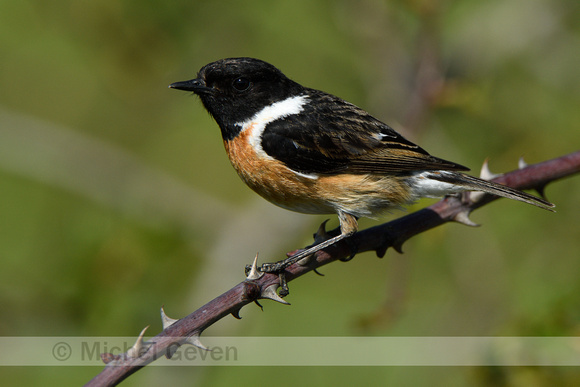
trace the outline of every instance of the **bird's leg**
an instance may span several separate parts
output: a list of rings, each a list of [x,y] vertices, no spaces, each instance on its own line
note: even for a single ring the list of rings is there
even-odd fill
[[[340,211],[338,212],[341,234],[319,243],[311,247],[297,253],[284,260],[273,263],[265,263],[260,267],[260,271],[264,272],[277,273],[283,270],[287,267],[307,257],[344,239],[353,235],[358,230],[358,225],[357,218],[350,214]]]

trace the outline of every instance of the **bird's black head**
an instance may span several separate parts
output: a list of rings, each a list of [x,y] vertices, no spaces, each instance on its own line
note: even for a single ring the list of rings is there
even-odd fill
[[[282,72],[272,65],[261,60],[250,58],[227,58],[205,65],[198,73],[196,79],[171,84],[169,87],[182,90],[191,91],[199,96],[204,106],[213,117],[221,128],[224,139],[229,139],[235,136],[240,129],[233,124],[245,121],[270,104],[302,93],[304,88],[286,77]]]

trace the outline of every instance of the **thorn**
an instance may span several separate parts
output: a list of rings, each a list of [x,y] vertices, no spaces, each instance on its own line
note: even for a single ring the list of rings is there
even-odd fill
[[[201,343],[200,337],[199,334],[194,334],[186,339],[184,342],[185,345],[185,343],[193,345],[198,348],[203,349],[201,350],[211,351],[211,350]]]
[[[519,158],[518,163],[518,167],[519,169],[523,169],[527,167],[528,165],[525,161],[523,156]]]
[[[480,172],[480,178],[484,180],[491,180],[500,176],[502,175],[500,174],[495,174],[491,172],[489,168],[488,159],[485,159]]]
[[[135,343],[127,352],[127,356],[130,358],[138,358],[144,354],[148,349],[151,345],[144,345],[143,340],[144,335],[149,326],[146,326],[141,332],[138,337]]]
[[[239,320],[243,318],[239,315],[240,310],[241,312],[241,307],[240,309],[234,310],[235,311],[231,312],[231,315],[235,318]]]
[[[479,227],[480,225],[472,221],[469,217],[469,212],[466,211],[462,211],[458,213],[451,219],[454,221],[463,224],[467,226],[475,227]]]
[[[396,251],[400,254],[404,254],[402,247],[403,242],[394,242],[392,246],[395,250]]]
[[[545,189],[546,185],[545,184],[541,186],[535,188],[535,190],[539,195],[541,197],[545,200],[547,200],[547,198],[545,194]]]
[[[376,250],[376,254],[379,259],[383,258],[385,255],[388,249],[388,246],[381,246]]]
[[[263,311],[263,306],[256,300],[254,300],[254,302],[256,305],[260,307],[261,311]]]
[[[325,227],[327,223],[330,219],[325,219],[327,220],[323,221],[314,235],[314,240],[316,245],[317,244],[326,240],[330,237],[329,236],[327,232]]]
[[[174,343],[168,347],[165,355],[169,360],[173,356],[179,347],[184,344],[190,344],[200,349],[207,351],[211,351],[211,350],[201,343],[199,334],[195,334],[184,340],[185,341],[181,344],[177,343]]]
[[[169,317],[165,314],[164,309],[165,308],[161,307],[161,317],[163,329],[164,330],[166,329],[178,321],[177,319],[173,319]]]
[[[475,203],[481,200],[486,194],[485,192],[479,191],[468,191],[470,192],[465,192],[464,195],[468,195],[464,197],[467,197],[471,202]]]
[[[258,253],[257,253],[251,266],[250,272],[247,275],[246,280],[256,280],[261,278],[264,274],[264,273],[259,271],[257,267],[257,265]]]
[[[313,269],[313,270],[317,275],[321,276],[325,276],[324,274],[320,272],[316,269]]]
[[[181,344],[176,343],[172,343],[171,345],[167,347],[167,349],[165,353],[165,357],[168,359],[171,359],[172,357],[181,345]]]
[[[391,245],[390,239],[382,242],[378,248],[376,250],[376,254],[378,258],[383,258],[385,255],[388,249]]]
[[[260,298],[264,299],[268,299],[287,305],[291,305],[277,294],[276,290],[279,286],[279,284],[273,284],[262,290],[260,297]]]

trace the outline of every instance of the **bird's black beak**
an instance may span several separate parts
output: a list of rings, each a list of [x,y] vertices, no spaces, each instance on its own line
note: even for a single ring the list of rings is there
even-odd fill
[[[197,94],[207,94],[213,92],[213,88],[207,87],[204,80],[197,78],[199,79],[194,79],[186,81],[182,81],[173,83],[168,87],[170,88],[187,91],[190,91]]]

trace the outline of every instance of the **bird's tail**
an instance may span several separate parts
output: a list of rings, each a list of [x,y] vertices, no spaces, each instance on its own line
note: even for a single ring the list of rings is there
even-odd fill
[[[427,178],[451,184],[460,188],[465,191],[480,191],[494,195],[516,200],[524,202],[553,212],[555,205],[541,198],[513,188],[485,180],[461,173],[455,172],[442,171],[440,172],[429,172]]]

